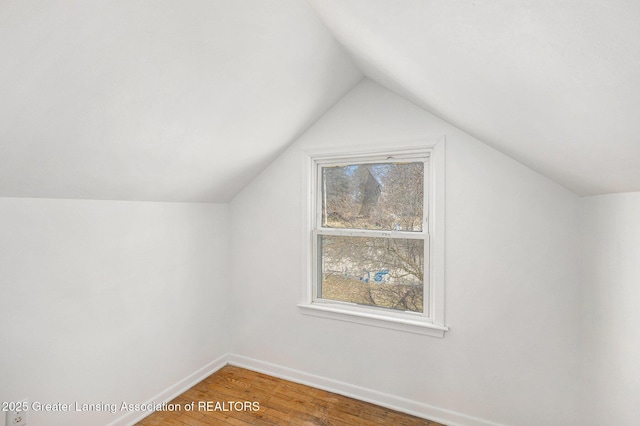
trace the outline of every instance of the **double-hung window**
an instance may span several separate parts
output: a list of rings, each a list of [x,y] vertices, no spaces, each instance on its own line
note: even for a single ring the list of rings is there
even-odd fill
[[[308,265],[305,287],[306,300],[300,305],[304,313],[442,337],[446,328],[444,324],[444,141],[426,146],[366,152],[312,154],[307,157],[309,180],[306,243],[309,250],[307,259]]]

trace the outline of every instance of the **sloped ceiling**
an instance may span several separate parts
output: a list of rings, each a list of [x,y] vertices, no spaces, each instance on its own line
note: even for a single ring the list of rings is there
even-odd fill
[[[589,195],[640,190],[640,3],[636,0],[538,0],[534,1],[478,0],[437,1],[433,0],[309,0],[315,9],[339,40],[350,52],[366,75],[517,160],[581,195]]]
[[[210,202],[227,202],[282,150],[365,75],[581,195],[640,190],[640,2],[633,0],[582,1],[432,0],[90,0],[0,0],[0,196]]]
[[[206,202],[226,202],[290,142],[360,80],[363,76],[306,2],[295,0],[109,0],[0,0],[0,196]]]

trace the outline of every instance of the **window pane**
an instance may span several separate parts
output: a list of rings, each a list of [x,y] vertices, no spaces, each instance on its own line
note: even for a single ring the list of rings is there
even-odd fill
[[[422,231],[423,206],[423,188],[424,166],[423,162],[413,162],[409,163],[394,163],[360,164],[322,168],[322,227],[411,231]]]
[[[406,311],[423,312],[424,239],[406,239],[318,235],[319,250],[321,254],[322,264],[320,274],[319,297],[327,299]]]

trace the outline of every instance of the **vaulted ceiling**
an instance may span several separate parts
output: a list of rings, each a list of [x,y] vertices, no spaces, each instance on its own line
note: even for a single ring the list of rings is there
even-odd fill
[[[303,131],[362,78],[363,74],[581,195],[640,190],[640,2],[629,0],[588,1],[424,0],[160,0],[149,2],[140,0],[0,0],[0,196],[214,202],[227,202]]]
[[[546,0],[524,1],[496,0],[310,0],[323,20],[356,60],[361,70],[368,76],[504,153],[581,195],[634,191],[640,191],[640,3],[636,0]]]
[[[227,202],[274,157],[361,79],[362,75],[307,3],[296,0],[265,1],[261,0],[52,0],[0,0],[0,196],[211,202]]]

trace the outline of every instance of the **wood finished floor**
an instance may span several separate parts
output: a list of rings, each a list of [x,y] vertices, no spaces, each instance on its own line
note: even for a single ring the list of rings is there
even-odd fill
[[[225,366],[169,403],[179,407],[181,411],[157,411],[136,424],[140,426],[191,426],[230,425],[242,426],[253,425],[343,425],[445,426],[440,424],[332,393],[233,366]],[[246,411],[236,411],[230,408],[229,401],[259,403],[259,410],[250,411],[256,406],[248,404]],[[184,407],[194,402],[194,411],[186,411]],[[209,408],[213,411],[207,411],[206,402],[210,402]]]

